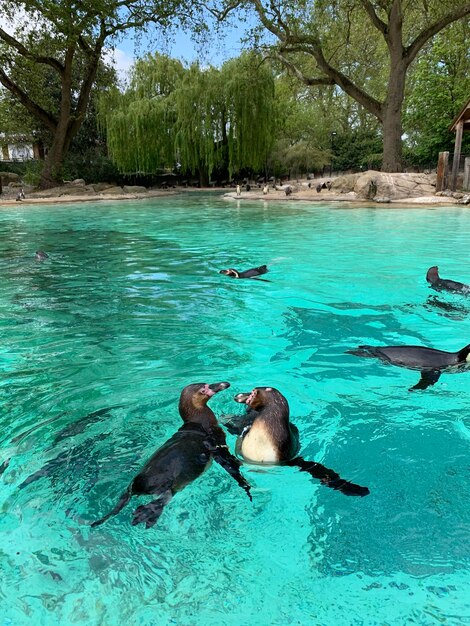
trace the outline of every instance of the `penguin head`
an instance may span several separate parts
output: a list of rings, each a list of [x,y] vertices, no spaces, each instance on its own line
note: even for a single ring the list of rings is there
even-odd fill
[[[186,386],[181,393],[179,403],[179,411],[181,416],[184,421],[197,421],[197,413],[205,410],[208,400],[218,392],[230,387],[230,383],[226,382],[212,383],[214,384],[202,383],[194,383]]]
[[[220,270],[219,273],[222,274],[236,278],[239,278],[239,273],[236,269],[231,268],[224,270]]]
[[[288,411],[288,403],[284,396],[276,389],[272,387],[255,387],[250,393],[240,393],[235,396],[234,400],[240,403],[244,403],[254,410],[259,411],[267,406],[271,407],[275,405]]]

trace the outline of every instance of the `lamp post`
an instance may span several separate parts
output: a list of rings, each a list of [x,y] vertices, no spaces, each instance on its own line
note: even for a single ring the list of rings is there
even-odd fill
[[[337,134],[336,131],[332,131],[331,133],[330,131],[330,149],[331,153],[330,160],[330,179],[332,176],[332,168],[333,152],[334,142],[334,138]]]

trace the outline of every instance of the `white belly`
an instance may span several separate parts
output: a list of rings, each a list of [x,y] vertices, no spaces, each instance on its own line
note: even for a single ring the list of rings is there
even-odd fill
[[[253,425],[247,434],[243,439],[241,446],[241,454],[247,461],[251,461],[257,463],[279,463],[279,452],[265,432],[264,428]]]

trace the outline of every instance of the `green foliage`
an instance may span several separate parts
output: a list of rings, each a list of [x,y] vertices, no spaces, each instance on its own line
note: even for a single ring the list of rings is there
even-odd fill
[[[70,151],[64,162],[63,171],[63,180],[74,180],[78,178],[83,178],[87,184],[91,184],[100,182],[115,181],[119,179],[119,174],[116,168],[109,158],[103,154],[101,150],[92,148],[80,153]]]
[[[468,25],[470,6],[469,0],[431,0],[408,2],[401,0],[298,0],[247,0],[259,18],[260,27],[268,33],[266,49],[294,73],[305,85],[313,86],[334,84],[367,110],[382,125],[383,153],[383,168],[389,171],[400,171],[402,150],[402,116],[406,82],[409,70],[419,53],[440,32],[451,24],[461,22]],[[260,41],[260,30],[256,29],[256,41]]]
[[[161,55],[148,56],[137,64],[134,70],[130,87],[123,95],[115,89],[104,96],[100,107],[102,124],[106,131],[110,156],[120,171],[126,173],[138,172],[151,173],[161,168],[173,168],[178,161],[182,171],[197,172],[207,180],[215,169],[227,168],[229,175],[243,168],[258,169],[264,167],[271,144],[276,121],[274,114],[274,80],[271,70],[255,54],[247,54],[225,64],[220,70],[212,67],[202,68],[196,63],[185,69],[180,62]]]
[[[269,64],[263,62],[260,56],[254,53],[244,53],[239,57],[226,62],[221,68],[221,77],[224,96],[224,111],[228,144],[229,164],[229,173],[237,172],[244,168],[248,168],[257,171],[263,170],[277,131],[278,122],[277,111],[275,107],[275,96],[273,72]]]
[[[25,23],[25,28],[18,27],[15,32],[0,27],[0,82],[40,125],[48,129],[51,139],[41,182],[42,187],[52,186],[60,176],[64,159],[85,118],[105,45],[112,45],[123,32],[135,29],[145,29],[151,24],[165,29],[175,23],[195,19],[199,8],[186,0],[126,0],[120,3],[113,0],[53,0],[2,0],[2,18],[11,19],[19,14]]]
[[[371,169],[379,170],[382,162],[382,138],[378,131],[356,129],[343,134],[339,133],[332,138],[332,166],[335,171],[346,171],[351,169],[357,171]]]
[[[404,118],[404,129],[406,133],[407,157],[411,163],[427,165],[437,163],[438,153],[446,150],[452,152],[456,134],[449,132],[450,124],[470,97],[470,50],[468,44],[470,37],[470,24],[462,21],[451,26],[445,31],[439,34],[421,57],[417,60],[410,77],[410,85]],[[462,153],[470,153],[470,137],[468,133],[463,136]]]
[[[43,163],[39,161],[28,161],[24,163],[24,170],[22,176],[24,182],[29,185],[36,187],[39,183],[41,176],[42,171]]]

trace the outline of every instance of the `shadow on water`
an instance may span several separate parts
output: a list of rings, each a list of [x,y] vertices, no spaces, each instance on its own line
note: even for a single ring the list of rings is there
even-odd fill
[[[470,312],[470,305],[461,302],[445,300],[433,295],[428,297],[424,306],[429,310],[435,311],[438,315],[441,315],[450,319],[461,320],[467,318]]]
[[[387,336],[392,333],[400,332],[405,335],[411,331],[401,323],[397,317],[396,308],[389,305],[373,306],[347,302],[340,302],[311,308],[291,307],[283,315],[285,329],[283,336],[288,343],[281,352],[273,354],[271,362],[301,358],[299,365],[313,368],[318,367],[326,377],[325,367],[334,378],[340,376],[350,380],[358,377],[364,364],[354,364],[344,352],[361,344],[368,343],[379,345],[389,343]],[[413,335],[418,343],[426,344],[426,337],[415,331]]]

